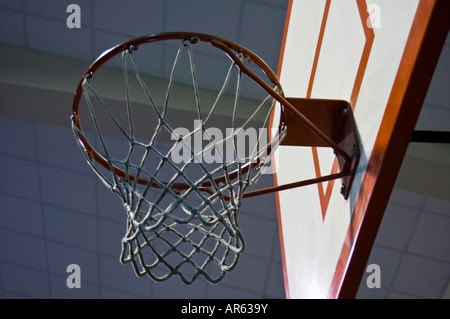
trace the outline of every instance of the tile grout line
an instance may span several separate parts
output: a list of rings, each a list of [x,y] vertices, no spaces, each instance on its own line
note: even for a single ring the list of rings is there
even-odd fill
[[[0,263],[0,287],[2,299],[6,299],[6,294],[4,282],[3,277],[2,265]]]
[[[95,202],[96,232],[97,232],[96,237],[96,253],[97,265],[98,287],[98,296],[101,300],[102,294],[101,290],[102,286],[101,277],[101,268],[100,263],[101,265],[100,244],[100,212],[99,193],[98,186],[99,188],[99,183],[95,183]]]
[[[269,279],[270,281],[272,267],[274,267],[274,263],[277,261],[274,259],[274,254],[276,250],[276,245],[280,245],[279,239],[278,224],[274,223],[273,227],[275,228],[274,238],[271,249],[271,253],[270,258],[267,258],[269,265],[265,280],[265,281],[262,293],[262,297],[264,297],[267,295],[266,293],[268,285]]]
[[[90,4],[91,17],[90,22],[91,43],[91,59],[95,59],[96,57],[96,33],[95,16],[95,12],[94,1],[91,1]]]
[[[26,47],[29,47],[29,42],[27,26],[27,21],[26,17],[27,17],[26,13],[24,0],[21,0],[21,4],[20,2],[21,7],[22,21],[24,37],[24,43]]]
[[[44,197],[42,188],[43,184],[42,176],[41,171],[41,164],[39,160],[39,147],[38,132],[37,123],[33,123],[34,136],[34,140],[35,146],[34,145],[35,157],[35,162],[37,166],[37,175],[39,191],[39,204],[41,213],[42,223],[43,238],[45,250],[44,249],[45,254],[45,258],[47,273],[47,277],[49,297],[52,298],[52,294],[50,272],[50,265],[49,250],[47,236],[47,231],[45,221],[45,216]]]
[[[95,225],[97,234],[96,235],[96,251],[97,271],[98,289],[97,293],[100,300],[102,297],[101,269],[100,241],[100,224],[101,216],[100,212],[99,193],[99,183],[96,181],[94,190],[95,194],[95,207],[94,205],[95,213]],[[90,4],[91,17],[90,21],[91,27],[90,31],[91,33],[91,58],[94,59],[96,58],[96,34],[95,11],[95,6],[93,0]]]
[[[417,214],[415,218],[406,242],[403,248],[400,252],[400,259],[398,264],[393,274],[393,278],[387,290],[388,290],[387,294],[388,298],[392,291],[400,292],[401,293],[406,293],[393,288],[400,271],[402,265],[404,261],[405,255],[408,254],[408,248],[410,247],[411,241],[417,228],[419,222],[424,212],[427,197],[424,196],[420,204],[417,208]]]

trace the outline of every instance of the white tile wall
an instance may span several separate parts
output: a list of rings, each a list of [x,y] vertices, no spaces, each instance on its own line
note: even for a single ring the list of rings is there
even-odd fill
[[[10,155],[14,155],[22,158],[36,160],[36,139],[34,138],[35,132],[35,127],[33,123],[25,121],[10,119],[0,118],[0,138],[1,152]],[[20,143],[14,140],[19,136],[25,136],[29,137],[20,139]]]
[[[78,213],[73,211],[49,205],[45,205],[45,219],[46,235],[48,239],[80,248],[87,249],[91,251],[97,251],[97,231],[96,218],[87,214]]]
[[[430,85],[422,111],[417,124],[417,129],[423,130],[450,131],[450,106],[448,100],[449,95],[448,90],[450,86],[450,60],[448,57],[450,53],[450,45],[449,38],[447,38],[447,42],[443,49],[441,56],[432,81]]]
[[[42,164],[40,168],[41,175],[45,177],[45,180],[41,180],[41,189],[44,202],[66,208],[87,213],[93,215],[96,213],[92,210],[95,206],[96,196],[95,190],[96,176],[92,175],[82,174],[75,171],[49,166]]]
[[[10,43],[16,45],[26,45],[26,39],[23,22],[22,21],[22,16],[20,13],[7,11],[8,10],[0,10],[0,41]],[[3,30],[11,30],[10,32],[6,32]]]
[[[373,250],[367,265],[376,264],[380,266],[381,274],[381,289],[387,289],[391,286],[394,279],[402,257],[402,255],[400,251],[389,248],[381,247],[376,245]],[[367,279],[373,272],[366,268],[366,272],[365,272],[363,277],[362,284],[366,284]]]
[[[46,270],[47,266],[46,257],[46,249],[44,240],[42,239],[19,233],[6,230],[0,230],[0,258],[9,262],[31,268],[41,270]]]
[[[437,67],[427,95],[425,103],[428,104],[449,107],[447,98],[448,96],[448,87],[450,87],[450,77],[447,75],[450,74],[450,59],[448,59],[450,52],[450,46],[448,42],[444,47]]]
[[[226,275],[222,282],[225,285],[235,287],[241,287],[242,290],[254,293],[259,295],[263,295],[266,279],[269,273],[269,260],[258,257],[251,256],[250,254],[243,254],[240,258],[237,267],[233,271]]]
[[[97,255],[97,252],[87,249],[70,246],[59,242],[49,240],[47,244],[48,251],[49,271],[50,273],[66,279],[71,274],[67,272],[67,266],[73,264],[79,265],[81,270],[81,285],[88,283],[92,285],[99,285],[99,267]]]
[[[448,214],[449,201],[398,189],[394,189],[377,236],[373,250],[369,258],[368,264],[378,264],[381,269],[381,289],[368,289],[365,283],[368,273],[364,274],[358,293],[357,298],[390,298],[394,299],[415,298],[441,298],[450,279],[450,251],[449,247],[450,221]]]
[[[49,51],[56,54],[78,59],[92,59],[92,43],[91,32],[89,28],[71,29],[67,28],[66,21],[52,20],[38,16],[29,16],[27,19],[27,37],[29,46],[34,49],[45,51]],[[42,37],[42,34],[46,34],[46,37]]]
[[[414,208],[403,206],[396,204],[390,204],[387,209],[377,236],[377,244],[394,248],[400,250],[405,249],[411,236],[419,212],[417,208]]]
[[[450,248],[449,243],[446,239],[450,233],[450,218],[448,217],[432,213],[424,212],[419,219],[409,246],[407,251],[413,253],[450,263]]]
[[[51,298],[51,292],[48,273],[40,270],[36,270],[28,266],[23,266],[7,262],[0,262],[3,286],[3,290],[7,293],[11,293],[14,295],[21,296],[27,298]]]
[[[0,7],[8,8],[12,9],[21,10],[22,6],[22,3],[20,1],[12,0],[4,0],[0,3]]]
[[[67,18],[70,13],[66,12],[68,5],[75,3],[80,6],[83,25],[88,25],[91,20],[91,7],[90,5],[91,1],[87,0],[78,0],[75,2],[71,0],[47,0],[45,5],[42,4],[42,2],[30,0],[23,1],[25,8],[25,13],[32,15],[36,15],[48,18],[65,22]],[[19,5],[16,9],[21,9]]]
[[[282,39],[279,35],[283,35],[284,24],[274,23],[276,21],[283,21],[286,14],[286,10],[282,8],[279,9],[249,2],[246,3],[242,14],[244,20],[253,21],[244,29],[243,29],[239,40],[242,44],[260,56],[263,60],[268,61],[270,67],[274,70],[276,70],[278,66],[278,61]],[[273,40],[268,41],[268,39],[278,39],[278,42],[273,43]]]
[[[50,167],[73,170],[75,174],[78,172],[91,177],[92,170],[86,163],[85,157],[81,153],[77,144],[73,143],[74,139],[74,135],[71,130],[68,130],[67,127],[59,127],[43,124],[36,127],[36,139],[38,142],[37,150],[38,158],[41,163],[49,164],[49,168],[45,169],[52,169]],[[65,151],[61,151],[61,146],[64,145]]]
[[[443,199],[428,197],[426,201],[425,208],[427,211],[445,215],[445,216],[450,217],[450,201],[443,200]]]
[[[281,262],[272,261],[269,266],[269,270],[268,279],[265,285],[264,292],[264,297],[276,299],[280,299],[285,297],[285,291],[284,282],[280,280],[283,275]]]
[[[132,269],[131,265],[123,265],[119,262],[119,258],[102,255],[100,255],[100,284],[104,287],[143,297],[150,297],[150,287],[152,284],[148,278],[138,278]]]
[[[123,220],[119,222],[110,220],[100,219],[98,233],[99,231],[99,251],[103,254],[115,257],[119,256],[122,248],[121,241],[126,231],[126,219],[124,215]]]
[[[239,225],[241,228],[246,244],[246,249],[249,253],[249,254],[267,259],[271,259],[273,245],[278,241],[278,237],[277,224],[270,220],[265,220],[254,215],[247,214],[247,211],[242,211],[240,216],[245,215]],[[259,227],[256,232],[255,227]]]
[[[156,32],[161,32],[164,21],[164,0],[149,1],[141,0],[134,1],[128,5],[123,5],[123,1],[117,0],[97,0],[93,2],[94,8],[95,26],[100,29],[127,35],[132,37],[136,37]]]
[[[117,222],[122,225],[126,219],[126,213],[123,207],[122,202],[118,195],[117,195],[104,186],[103,184],[97,183],[96,186],[98,197],[97,204],[99,208],[98,213],[101,218],[109,221],[112,220]]]
[[[0,227],[3,229],[25,233],[33,236],[44,237],[44,229],[41,211],[41,205],[38,201],[25,199],[25,198],[4,194],[0,194]]]
[[[206,33],[212,34],[229,39],[235,39],[239,31],[241,1],[237,0],[219,1],[221,0],[198,0],[195,6],[186,1],[169,0],[167,3],[167,11],[171,13],[167,16],[166,27],[166,31],[186,31]],[[199,16],[198,8],[202,8],[203,15]]]
[[[39,187],[39,180],[38,167],[36,163],[27,159],[24,159],[8,155],[0,154],[0,174],[2,177],[2,181],[0,185],[0,191],[10,194],[18,196],[36,200],[40,198]]]
[[[65,274],[62,276],[50,275],[50,284],[52,296],[54,296],[59,299],[95,299],[99,298],[100,294],[98,285],[94,285],[83,281],[82,280],[80,289],[72,288],[74,289],[68,289],[66,285],[67,275],[70,274]],[[85,275],[82,273],[82,277]]]
[[[392,287],[393,290],[422,298],[440,298],[445,288],[448,281],[448,276],[450,269],[450,264],[411,254],[406,254],[402,260],[399,270]]]
[[[414,208],[423,206],[422,205],[423,200],[424,201],[426,197],[424,195],[415,193],[413,192],[400,189],[394,188],[390,197],[390,203],[394,204],[398,204],[403,206],[408,207]]]

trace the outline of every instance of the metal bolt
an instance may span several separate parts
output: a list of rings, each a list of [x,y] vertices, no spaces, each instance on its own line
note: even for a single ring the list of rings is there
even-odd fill
[[[128,49],[128,53],[131,54],[138,49],[133,45],[130,45]]]
[[[194,45],[198,43],[199,43],[200,40],[199,37],[193,37],[188,41],[193,45]]]
[[[352,156],[352,157],[356,157],[358,152],[356,145],[354,145],[351,152]]]
[[[342,196],[343,195],[344,196],[346,192],[346,185],[344,184],[342,184],[340,192]]]
[[[71,117],[70,117],[73,123],[73,124],[77,125],[78,123],[78,122],[77,118],[75,114],[72,114]]]
[[[346,117],[348,116],[349,112],[348,107],[345,107],[343,110],[343,116]]]

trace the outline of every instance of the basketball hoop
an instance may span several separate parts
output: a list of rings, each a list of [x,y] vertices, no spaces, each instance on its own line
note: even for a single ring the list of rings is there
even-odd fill
[[[339,178],[350,179],[343,196],[347,196],[360,153],[354,132],[351,110],[346,103],[337,103],[338,116],[331,129],[338,134],[327,134],[328,124],[313,123],[303,114],[312,101],[285,98],[277,77],[264,61],[247,49],[237,44],[214,36],[196,33],[172,32],[141,37],[121,44],[105,52],[88,68],[78,85],[73,104],[72,126],[76,139],[88,163],[107,187],[121,197],[127,214],[127,230],[122,242],[121,262],[132,264],[138,277],[146,275],[157,281],[163,281],[176,274],[188,285],[201,274],[211,283],[218,283],[227,272],[234,268],[245,246],[238,222],[239,209],[243,198]],[[246,190],[258,181],[264,169],[269,166],[273,153],[283,140],[289,141],[285,145],[307,145],[314,143],[332,147],[340,160],[341,171],[337,174],[251,192]],[[143,46],[177,42],[177,48],[163,102],[155,103],[153,87],[145,80],[135,56]],[[229,61],[228,71],[214,101],[206,112],[202,107],[193,47],[210,45]],[[195,97],[195,119],[200,124],[187,134],[179,134],[167,117],[181,60],[187,56],[191,81],[191,89]],[[93,80],[106,63],[120,56],[123,85],[125,121],[120,118],[95,86]],[[145,97],[146,103],[156,122],[150,133],[143,139],[136,134],[131,97],[131,76]],[[230,105],[232,130],[223,139],[217,140],[207,130],[226,94],[234,96]],[[242,83],[247,80],[256,85],[265,96],[249,112],[248,118],[239,124],[235,116],[239,113]],[[264,130],[258,135],[254,148],[242,154],[237,144],[238,136],[257,118],[263,119],[259,122]],[[115,129],[126,147],[122,156],[114,156],[103,128],[100,112]],[[186,142],[197,133],[207,137],[209,146],[197,151]],[[213,165],[203,163],[198,157],[213,148],[216,152],[216,158],[222,159]],[[274,132],[270,130],[270,117],[277,102],[280,106],[281,114]],[[181,164],[173,160],[173,154],[181,147],[189,151],[188,159]],[[170,134],[174,139],[168,149],[162,150],[157,139],[163,134]],[[229,142],[234,157],[229,162],[219,148]],[[303,127],[307,134],[293,133],[287,136],[288,131],[296,132],[295,126]],[[88,120],[93,131],[86,131],[81,124]],[[162,176],[162,170],[171,170],[172,177]],[[350,143],[346,135],[351,135]]]

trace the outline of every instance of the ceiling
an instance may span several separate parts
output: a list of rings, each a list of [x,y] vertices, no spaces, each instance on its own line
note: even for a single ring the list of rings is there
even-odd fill
[[[136,36],[169,31],[188,31],[213,34],[243,45],[263,58],[273,70],[277,69],[288,0],[153,0],[149,1],[89,0],[0,0],[0,43],[2,50],[0,68],[0,158],[2,179],[0,183],[0,296],[4,298],[278,298],[284,298],[283,277],[274,196],[246,201],[240,216],[247,247],[239,267],[220,284],[212,286],[201,280],[192,286],[185,286],[174,280],[159,284],[135,277],[128,265],[122,266],[118,261],[124,220],[121,204],[96,179],[82,160],[67,123],[73,90],[86,67],[106,49]],[[414,144],[410,146],[369,261],[380,265],[382,272],[382,289],[368,289],[363,276],[358,298],[434,298],[449,297],[450,265],[450,158],[448,145]],[[448,89],[450,85],[450,41],[447,40],[417,126],[421,130],[450,131],[450,107]],[[85,270],[83,289],[69,292],[65,285],[66,265],[79,262]],[[67,6],[74,2],[81,7],[81,29],[67,29]],[[153,77],[168,77],[168,71],[164,57],[166,48],[154,59],[156,67],[147,72]],[[26,183],[16,177],[16,171],[22,172]],[[30,277],[41,285],[30,285]],[[261,182],[271,184],[270,177]]]

